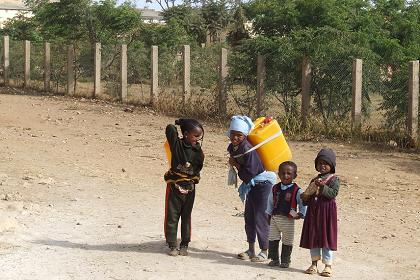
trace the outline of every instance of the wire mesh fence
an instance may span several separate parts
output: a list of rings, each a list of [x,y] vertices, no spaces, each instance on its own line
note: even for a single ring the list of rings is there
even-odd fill
[[[129,103],[146,104],[150,103],[150,87],[151,61],[150,57],[151,53],[150,48],[145,47],[144,43],[135,41],[128,45],[127,55],[128,59],[128,71],[127,69],[128,89],[127,98]]]
[[[265,61],[266,71],[264,88],[267,96],[264,98],[263,113],[267,115],[275,116],[284,130],[288,130],[293,129],[300,125],[300,120],[299,116],[300,112],[300,102],[299,95],[301,91],[301,61],[291,58],[286,57],[281,53],[273,53],[265,56]]]
[[[172,114],[179,112],[183,105],[184,98],[183,85],[183,60],[181,48],[171,48],[164,46],[159,48],[158,56],[159,66],[159,109],[166,113]]]
[[[29,86],[30,88],[38,91],[42,91],[44,87],[44,81],[43,83],[44,73],[44,48],[43,43],[31,43],[30,52],[30,82]]]
[[[384,84],[382,81],[383,76],[381,72],[381,67],[377,64],[364,61],[363,65],[362,84],[362,88],[363,96],[366,97],[366,103],[367,104],[363,103],[363,115],[362,128],[367,131],[377,130],[384,126],[386,123],[385,111],[382,107],[383,99],[382,92],[384,92]]]
[[[407,101],[408,85],[408,66],[400,63],[396,63],[393,65],[388,65],[366,64],[363,73],[363,88],[369,96],[369,101],[371,105],[366,115],[364,122],[364,126],[367,131],[374,130],[397,131],[404,132],[406,124],[406,115],[408,100]]]
[[[383,100],[380,108],[386,109],[384,114],[386,123],[381,126],[383,128],[396,131],[404,131],[406,122],[406,117],[408,101],[407,97],[408,89],[408,80],[409,74],[407,65],[398,65],[394,68],[384,68],[384,74],[381,79],[382,85],[383,83],[381,94]]]
[[[219,74],[218,72],[219,66],[219,59],[221,47],[216,45],[214,46],[206,47],[196,46],[191,49],[191,67],[190,71],[191,81],[191,92],[186,103],[190,105],[187,109],[194,113],[196,117],[202,116],[207,117],[214,116],[217,111],[217,105]]]
[[[74,94],[77,96],[89,97],[93,96],[94,86],[94,79],[93,81],[94,73],[94,47],[89,43],[85,42],[81,42],[73,46],[75,55],[74,64],[75,83]]]
[[[348,126],[351,122],[350,116],[352,105],[352,79],[351,75],[352,69],[352,61],[348,59],[335,59],[327,61],[312,61],[312,69],[311,94],[313,101],[313,106],[311,110],[311,118],[315,116],[314,121],[317,117],[322,124],[326,128],[330,125],[334,124],[340,126]]]
[[[228,80],[228,95],[226,107],[228,116],[234,112],[253,117],[255,115],[256,101],[255,97],[257,80],[256,73],[257,69],[256,62],[256,56],[250,57],[239,52],[230,52],[228,56],[229,73]]]
[[[214,45],[209,47],[192,46],[190,52],[190,81],[188,92],[184,92],[184,67],[183,48],[159,47],[159,88],[157,109],[168,114],[181,114],[204,119],[213,117],[219,112],[220,58],[222,45]],[[408,63],[396,63],[385,65],[380,65],[372,61],[363,61],[362,92],[362,130],[366,132],[375,131],[387,131],[402,132],[406,129],[408,80],[409,74]],[[351,132],[352,88],[352,58],[334,58],[330,59],[320,58],[311,60],[311,78],[310,90],[311,100],[310,123],[314,129],[320,128],[329,133],[329,126]],[[271,115],[276,117],[283,128],[294,130],[300,126],[302,64],[300,59],[278,53],[265,54],[265,63],[264,88],[260,115]],[[80,43],[73,46],[51,43],[51,92],[58,94],[65,94],[68,81],[68,47],[74,48],[74,95],[92,97],[94,90],[94,47],[89,43]],[[227,78],[227,115],[242,114],[256,118],[257,98],[257,55],[249,55],[231,50],[228,56],[229,74]],[[138,104],[151,104],[151,48],[140,42],[133,42],[127,46],[127,67],[128,93],[126,102]],[[121,45],[101,45],[101,94],[98,98],[114,100],[120,99],[121,85]],[[9,84],[13,87],[24,87],[24,42],[9,40]],[[44,43],[32,43],[30,57],[30,88],[39,91],[44,91]],[[3,40],[0,40],[2,62],[4,61]],[[5,72],[3,62],[1,72]],[[4,74],[0,75],[4,84]]]
[[[60,44],[54,43],[56,44],[51,44],[50,48],[51,58],[51,84],[50,89],[53,93],[58,94],[65,94],[66,90],[67,82],[67,68],[66,70],[67,62],[67,46]]]
[[[24,83],[24,46],[22,41],[10,40],[9,43],[9,49],[13,51],[9,51],[9,85],[13,87],[23,87]]]
[[[105,99],[114,99],[118,98],[120,87],[120,68],[121,50],[121,46],[117,45],[107,45],[101,45],[101,75],[100,79],[101,81],[101,96]]]

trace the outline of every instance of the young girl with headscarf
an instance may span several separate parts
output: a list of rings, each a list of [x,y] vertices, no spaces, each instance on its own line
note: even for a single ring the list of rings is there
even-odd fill
[[[229,164],[237,170],[238,175],[242,182],[238,190],[242,201],[245,201],[245,211],[244,215],[245,221],[245,230],[249,249],[239,254],[237,258],[245,260],[249,259],[254,262],[261,262],[267,260],[268,253],[267,252],[269,246],[268,241],[269,228],[268,217],[265,211],[267,207],[267,200],[273,185],[276,181],[276,176],[274,172],[267,172],[264,168],[263,164],[258,155],[256,150],[252,150],[252,145],[248,142],[247,137],[253,126],[252,120],[246,116],[232,116],[228,133],[231,142],[227,149],[230,155]],[[261,250],[257,255],[255,251],[255,242],[257,238]]]

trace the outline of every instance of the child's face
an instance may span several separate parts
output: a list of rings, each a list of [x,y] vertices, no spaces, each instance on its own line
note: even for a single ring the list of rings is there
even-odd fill
[[[318,159],[316,166],[316,170],[322,174],[326,174],[330,172],[331,170],[331,166],[324,160],[320,159],[319,161]]]
[[[194,127],[192,130],[185,132],[184,137],[184,141],[188,144],[193,145],[197,145],[199,140],[201,140],[203,136],[203,132],[201,128],[197,127]]]
[[[297,176],[296,171],[294,167],[289,165],[285,165],[280,168],[278,174],[281,181],[284,185],[288,185],[291,184],[296,177]]]
[[[242,142],[243,142],[246,137],[244,134],[238,131],[231,130],[230,133],[230,140],[233,146],[237,146],[238,145]]]

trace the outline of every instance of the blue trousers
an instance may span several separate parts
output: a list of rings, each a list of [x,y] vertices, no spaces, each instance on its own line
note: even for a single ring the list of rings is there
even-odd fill
[[[321,253],[322,255],[322,263],[326,264],[327,265],[332,265],[333,255],[333,251],[328,248],[324,247],[325,248],[314,248],[310,249],[310,253],[311,255],[312,261],[317,261],[321,259]]]
[[[245,218],[245,230],[247,237],[247,242],[251,243],[255,243],[257,237],[260,249],[265,250],[269,248],[268,241],[269,229],[268,216],[265,212],[267,205],[268,196],[272,190],[272,185],[269,181],[265,181],[252,187],[246,198],[244,218]]]

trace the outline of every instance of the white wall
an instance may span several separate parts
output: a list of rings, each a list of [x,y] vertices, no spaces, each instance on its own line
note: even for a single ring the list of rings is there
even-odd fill
[[[20,10],[4,9],[0,9],[0,28],[3,27],[4,22],[11,18],[12,18],[20,13],[25,12],[26,16],[32,16],[32,13],[25,11]]]

